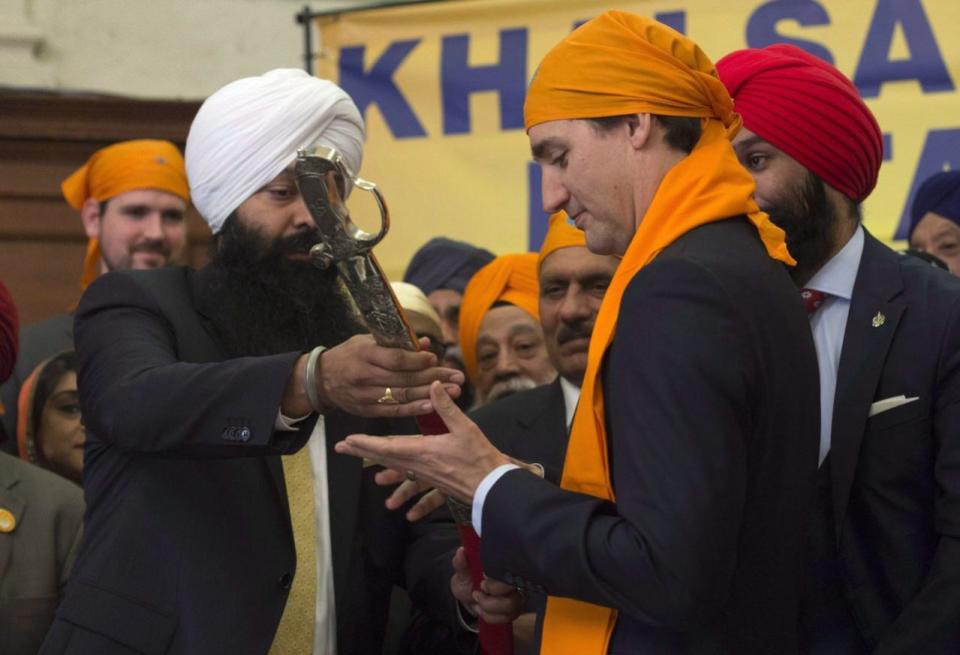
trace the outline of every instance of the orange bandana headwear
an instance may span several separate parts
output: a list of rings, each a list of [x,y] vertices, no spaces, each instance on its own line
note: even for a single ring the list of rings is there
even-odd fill
[[[153,189],[171,193],[189,202],[189,190],[183,157],[177,147],[169,141],[144,139],[121,142],[104,148],[93,154],[86,163],[62,182],[61,187],[64,197],[70,206],[79,211],[90,197],[102,203],[122,193],[138,189]],[[98,276],[100,255],[98,239],[91,239],[88,244],[80,288],[84,289]]]
[[[571,247],[586,247],[585,233],[571,225],[565,212],[561,211],[549,216],[549,226],[539,253],[537,265],[538,270],[547,256],[559,249]]]
[[[475,273],[465,289],[461,303],[459,318],[459,339],[466,371],[471,380],[475,381],[477,372],[476,345],[481,322],[489,309],[497,302],[505,302],[519,307],[539,321],[538,296],[539,292],[537,263],[538,257],[536,253],[524,253],[499,256]]]
[[[783,231],[772,224],[753,199],[754,183],[748,172],[740,166],[729,141],[740,127],[740,117],[732,111],[731,101],[710,60],[693,41],[654,20],[612,10],[588,22],[570,34],[545,57],[529,89],[525,109],[526,129],[546,121],[605,117],[636,113],[702,118],[702,136],[691,153],[665,174],[629,245],[605,295],[594,326],[581,396],[572,426],[561,487],[615,502],[609,467],[604,403],[600,373],[601,362],[614,336],[620,306],[625,289],[636,273],[679,237],[701,225],[745,214],[754,226],[771,257],[795,265],[787,250]],[[541,651],[558,655],[601,655],[607,652],[617,615],[613,609],[567,598],[549,597]]]

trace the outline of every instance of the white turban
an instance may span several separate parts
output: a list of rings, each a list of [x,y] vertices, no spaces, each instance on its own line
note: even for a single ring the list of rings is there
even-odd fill
[[[332,82],[316,78],[299,69],[275,69],[260,76],[241,79],[227,85],[209,97],[200,108],[191,126],[186,145],[186,166],[193,202],[214,233],[219,232],[229,215],[241,204],[286,169],[295,159],[297,150],[317,143],[338,149],[354,174],[358,173],[362,160],[364,131],[363,120],[354,102],[342,89]]]

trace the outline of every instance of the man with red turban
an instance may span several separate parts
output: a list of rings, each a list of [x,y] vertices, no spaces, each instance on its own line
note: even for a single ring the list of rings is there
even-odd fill
[[[501,255],[475,273],[465,289],[460,309],[459,332],[463,360],[470,380],[477,392],[476,406],[485,405],[511,394],[551,382],[557,375],[550,361],[539,320],[538,304],[537,257],[535,253]]]
[[[112,270],[145,269],[165,266],[185,249],[186,241],[186,211],[190,198],[183,157],[174,143],[163,140],[141,139],[112,144],[93,153],[85,163],[61,183],[61,189],[66,202],[79,214],[89,241],[79,284],[82,291],[99,275]],[[5,449],[16,453],[16,404],[22,382],[41,362],[54,355],[73,348],[73,314],[64,313],[25,327],[22,332],[20,353],[13,376],[0,392],[0,399],[8,408],[0,428],[0,441]]]
[[[817,350],[821,385],[820,459],[817,502],[810,520],[804,594],[801,606],[801,649],[812,654],[956,653],[960,633],[960,402],[960,281],[912,257],[903,257],[876,240],[861,224],[860,204],[875,187],[882,159],[881,128],[851,82],[833,66],[791,45],[737,51],[718,61],[718,71],[746,125],[733,142],[740,160],[756,179],[758,204],[786,231],[789,248],[799,263],[791,273],[804,299]]]
[[[6,286],[0,281],[0,382],[5,381],[12,373],[17,356],[19,321],[13,298]],[[3,405],[0,405],[0,415],[3,411]]]
[[[658,22],[624,12],[609,11],[577,28],[548,53],[537,69],[526,98],[525,123],[533,154],[542,169],[544,209],[566,212],[583,232],[591,252],[622,257],[597,315],[559,487],[514,466],[434,384],[432,402],[450,429],[450,435],[385,440],[355,435],[336,445],[337,452],[368,457],[413,474],[472,505],[473,524],[480,536],[486,576],[548,594],[541,652],[553,655],[621,655],[641,653],[771,655],[795,655],[804,520],[815,486],[818,411],[815,351],[802,306],[783,264],[793,264],[782,233],[753,202],[754,181],[738,162],[730,142],[741,123],[710,59],[693,41]]]

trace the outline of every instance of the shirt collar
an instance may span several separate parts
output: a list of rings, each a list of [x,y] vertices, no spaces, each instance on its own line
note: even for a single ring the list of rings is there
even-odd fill
[[[565,417],[568,430],[570,428],[575,410],[580,396],[581,388],[559,375],[561,389],[563,394],[566,415]]]
[[[832,296],[850,300],[858,271],[863,251],[865,238],[862,226],[858,226],[854,234],[839,252],[835,255],[822,267],[815,274],[805,286],[805,288],[820,291]]]

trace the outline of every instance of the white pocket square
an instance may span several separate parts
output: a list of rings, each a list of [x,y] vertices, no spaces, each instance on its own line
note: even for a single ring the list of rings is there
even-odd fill
[[[877,401],[871,404],[868,415],[869,418],[903,405],[919,400],[919,397],[912,397],[908,398],[903,395],[900,395]]]

